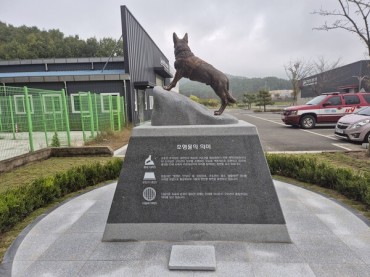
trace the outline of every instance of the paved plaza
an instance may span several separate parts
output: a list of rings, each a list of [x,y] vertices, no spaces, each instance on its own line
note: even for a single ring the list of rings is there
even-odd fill
[[[8,251],[1,268],[0,276],[25,276],[29,277],[54,276],[231,276],[264,276],[370,276],[370,228],[366,223],[350,211],[333,201],[313,192],[282,182],[274,181],[287,224],[292,243],[260,243],[213,241],[190,241],[180,242],[158,241],[126,242],[101,242],[116,183],[112,183],[72,199],[39,219],[27,228],[23,232]],[[214,245],[216,258],[216,271],[187,271],[169,270],[168,266],[172,245]]]

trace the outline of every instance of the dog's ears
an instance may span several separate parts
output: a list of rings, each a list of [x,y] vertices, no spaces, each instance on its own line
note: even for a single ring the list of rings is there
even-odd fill
[[[183,39],[187,44],[188,42],[188,34],[186,33],[183,38]]]
[[[175,44],[179,41],[177,40],[180,40],[175,32],[173,34],[173,41]],[[188,42],[188,34],[186,33],[182,40],[186,42],[187,44]]]
[[[179,39],[176,33],[174,31],[173,36],[173,42],[176,44]]]

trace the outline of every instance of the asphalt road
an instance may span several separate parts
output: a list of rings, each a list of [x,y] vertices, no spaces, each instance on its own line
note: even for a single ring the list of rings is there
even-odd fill
[[[247,110],[237,109],[227,109],[226,112],[240,119],[250,123],[256,126],[259,134],[262,146],[265,151],[271,152],[304,151],[332,151],[345,150],[349,151],[354,150],[363,150],[361,144],[352,143],[345,140],[339,139],[334,136],[334,125],[319,126],[313,129],[307,130],[302,129],[285,125],[281,120],[281,115],[276,113],[255,113]]]

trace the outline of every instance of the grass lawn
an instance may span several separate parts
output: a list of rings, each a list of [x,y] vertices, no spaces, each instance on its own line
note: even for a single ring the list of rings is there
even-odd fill
[[[365,149],[364,151],[358,152],[344,152],[326,153],[316,154],[319,159],[325,161],[327,161],[336,166],[341,167],[347,168],[351,168],[357,171],[358,172],[370,174],[370,157],[366,156],[366,154]]]
[[[99,162],[103,164],[107,162],[113,158],[110,157],[62,157],[58,158],[51,158],[43,161],[35,162],[29,164],[25,166],[17,168],[11,172],[7,172],[0,174],[0,194],[10,188],[18,187],[30,184],[35,180],[41,177],[53,176],[58,173],[63,172],[73,167],[77,167],[77,166]]]

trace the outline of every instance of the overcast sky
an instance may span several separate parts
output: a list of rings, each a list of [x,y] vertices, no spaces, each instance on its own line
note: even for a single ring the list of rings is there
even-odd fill
[[[189,36],[189,44],[194,54],[226,73],[239,76],[252,77],[276,76],[286,78],[284,67],[289,61],[297,59],[311,60],[321,56],[330,61],[341,58],[343,65],[367,58],[365,46],[357,36],[341,30],[336,30],[328,32],[311,30],[325,23],[325,18],[310,13],[323,7],[331,10],[338,7],[337,0],[286,0],[272,1],[250,0],[142,0],[103,0],[65,0],[61,1],[43,0],[0,0],[0,21],[17,26],[36,26],[42,30],[58,29],[66,35],[78,35],[84,39],[91,37],[101,38],[110,37],[117,39],[121,36],[120,6],[125,4],[170,61],[172,67],[174,59],[172,33],[176,32],[180,38],[187,32]]]

